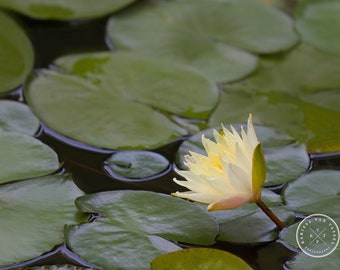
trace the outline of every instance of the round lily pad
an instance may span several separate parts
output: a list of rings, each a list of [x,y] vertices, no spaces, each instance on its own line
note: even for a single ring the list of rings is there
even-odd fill
[[[187,134],[187,131],[170,120],[168,113],[196,119],[207,119],[217,102],[219,94],[216,86],[210,81],[191,69],[163,60],[146,58],[130,54],[105,52],[99,53],[68,56],[58,59],[55,63],[69,73],[45,70],[32,80],[26,89],[25,93],[28,103],[44,124],[63,135],[87,144],[99,147],[113,149],[148,149],[161,146]]]
[[[199,1],[171,1],[163,3],[157,3],[140,6],[112,16],[107,27],[107,32],[115,48],[133,50],[156,57],[163,57],[196,67],[209,77],[218,82],[225,82],[239,79],[253,72],[257,65],[257,57],[249,53],[271,53],[284,50],[294,45],[298,39],[297,35],[294,31],[291,19],[277,9],[261,4],[256,1]]]
[[[14,0],[10,1],[4,0],[0,0],[0,7],[12,10],[37,19],[56,19],[61,20],[82,19],[98,17],[111,13],[120,9],[135,1],[136,0],[103,0],[99,1],[93,0],[74,0],[70,1],[64,0],[51,0],[47,1],[41,0],[27,0],[23,1],[19,0]]]
[[[45,177],[38,178],[6,184],[0,186],[0,205],[1,213],[0,226],[3,230],[0,230],[0,265],[4,266],[9,264],[16,263],[36,257],[51,250],[54,246],[60,244],[64,241],[63,232],[63,228],[65,224],[74,224],[85,221],[88,215],[80,214],[74,204],[75,198],[84,194],[75,185],[72,180],[70,175],[53,175]]]
[[[215,249],[201,248],[192,248],[190,249],[186,249],[162,255],[154,259],[151,264],[151,270],[160,270],[173,269],[190,270],[195,269],[195,270],[218,269],[241,270],[251,270],[252,268],[245,262],[240,258],[228,252],[220,250]]]
[[[148,151],[121,151],[114,154],[109,158],[105,161],[106,167],[109,170],[110,174],[118,175],[118,177],[122,177],[132,179],[138,179],[150,177],[154,176],[166,170],[170,166],[169,162],[166,158],[161,155],[154,152]]]
[[[295,212],[308,215],[311,214],[320,213],[334,217],[340,217],[339,208],[340,210],[340,187],[339,183],[340,175],[340,171],[326,170],[321,170],[319,171],[312,172],[302,176],[298,179],[288,185],[283,194],[287,207],[294,210]]]
[[[17,132],[29,135],[34,135],[39,127],[39,121],[36,117],[32,112],[29,107],[21,103],[13,101],[7,100],[0,100],[0,131],[10,131]]]
[[[30,136],[13,132],[0,132],[0,146],[2,153],[7,153],[0,155],[0,183],[16,180],[24,179],[46,175],[53,172],[60,167],[57,154],[48,146],[44,144],[40,141]]]
[[[34,55],[32,46],[29,39],[19,25],[8,15],[0,11],[0,85],[0,94],[13,90],[25,81],[26,78],[31,71],[33,67]]]
[[[202,245],[210,245],[214,243],[217,232],[217,225],[214,219],[204,210],[193,203],[167,195],[144,191],[110,191],[86,195],[77,199],[76,204],[83,212],[98,213],[102,217],[92,222],[66,228],[66,240],[69,247],[86,261],[105,268],[124,269],[149,269],[151,260],[159,255],[181,249],[171,240]]]
[[[296,13],[296,26],[304,41],[321,50],[340,56],[340,47],[337,45],[340,41],[340,2],[336,0],[311,0],[307,1],[300,1]]]

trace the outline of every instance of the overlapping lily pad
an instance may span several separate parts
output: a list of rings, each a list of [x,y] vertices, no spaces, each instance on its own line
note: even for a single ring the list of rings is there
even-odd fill
[[[296,270],[304,270],[307,264],[309,269],[317,270],[320,269],[335,269],[339,266],[340,262],[340,248],[338,247],[334,252],[329,255],[322,257],[315,258],[307,255],[302,252],[298,253],[292,261],[287,262],[289,269]],[[291,246],[297,249],[299,248],[296,239],[296,231],[299,223],[295,223],[282,231],[280,234],[280,239]],[[334,220],[340,227],[340,218],[334,218]]]
[[[267,186],[272,186],[277,185],[294,180],[305,172],[309,165],[309,158],[305,146],[295,143],[293,138],[283,133],[279,132],[274,129],[262,126],[255,126],[259,141],[262,143],[266,162],[267,172],[267,176],[264,185]],[[180,147],[177,154],[177,164],[181,169],[185,169],[184,160],[184,155],[188,154],[190,150],[197,153],[205,154],[205,152],[201,140],[202,134],[214,141],[212,129],[208,129],[194,135],[190,139],[185,141]],[[232,124],[236,129],[240,129],[241,124]],[[220,127],[214,128],[218,130]],[[224,125],[228,128],[228,125]]]
[[[167,114],[173,114],[196,119],[207,119],[218,100],[218,90],[212,82],[191,69],[161,60],[146,58],[129,54],[104,52],[100,53],[68,56],[60,58],[56,62],[58,67],[65,69],[69,73],[47,70],[43,70],[32,81],[26,89],[26,97],[31,108],[48,127],[64,135],[88,144],[103,148],[118,149],[144,149],[158,147],[187,134],[187,131],[170,120]]]
[[[339,182],[340,176],[340,172],[329,170],[323,170],[310,173],[303,176],[288,185],[283,194],[287,207],[299,213],[309,215],[309,214],[320,213],[334,217],[340,217],[340,186]]]
[[[24,81],[33,68],[33,59],[34,61],[33,49],[29,39],[19,25],[8,15],[0,11],[0,85],[0,94],[5,93],[14,89],[24,82]]]
[[[308,1],[300,1],[299,5],[296,12],[296,25],[297,29],[302,36],[303,40],[317,48],[330,53],[340,56],[340,49],[338,45],[340,41],[340,16],[339,18],[340,10],[340,2],[336,0],[310,0]]]
[[[10,1],[4,0],[0,0],[0,7],[12,10],[34,18],[43,19],[57,19],[61,20],[82,19],[98,17],[105,15],[118,10],[135,1],[136,0],[103,0],[99,1],[93,0],[74,0],[70,1],[66,0],[51,0],[47,1],[41,0],[27,0],[23,1],[19,0],[14,0]]]
[[[99,266],[112,269],[148,269],[152,259],[162,254],[181,249],[170,240],[203,245],[210,245],[214,243],[217,232],[217,225],[212,217],[205,211],[193,203],[166,195],[143,191],[112,191],[88,195],[78,198],[75,202],[83,212],[97,213],[104,217],[95,220],[94,222],[66,228],[66,238],[68,246],[85,260]]]
[[[46,175],[53,172],[59,168],[59,163],[57,155],[51,148],[33,137],[13,132],[0,132],[0,146],[1,150],[0,161],[0,183],[16,180],[24,179]]]
[[[293,23],[289,17],[275,8],[261,4],[255,1],[187,1],[174,1],[158,4],[151,4],[130,9],[111,17],[107,29],[108,34],[112,41],[115,48],[134,50],[138,52],[156,57],[164,57],[187,64],[192,65],[217,82],[231,81],[242,78],[255,70],[258,58],[250,53],[270,53],[282,51],[294,45],[299,40],[293,29]]]
[[[196,248],[194,249],[186,249],[162,255],[153,260],[151,264],[151,270],[179,269],[184,270],[190,270],[195,269],[195,270],[218,269],[241,270],[251,270],[252,268],[240,258],[228,252],[220,250],[204,248]]]
[[[239,208],[233,210],[210,212],[217,220],[219,224],[219,233],[217,240],[243,244],[248,243],[260,243],[274,241],[278,236],[278,228],[263,212],[256,204],[247,204]],[[279,195],[274,195],[269,191],[264,189],[262,192],[262,199],[279,218],[285,225],[289,225],[294,222],[295,217],[293,212],[281,206],[274,206],[281,204],[278,200]]]
[[[6,184],[0,186],[0,210],[1,208],[0,231],[0,265],[5,265],[31,259],[51,250],[56,245],[60,244],[64,241],[63,232],[63,228],[65,224],[75,224],[86,220],[87,216],[79,213],[74,204],[75,198],[84,194],[75,185],[72,180],[70,175],[54,175],[41,178],[38,178]]]
[[[36,117],[32,112],[29,107],[21,103],[13,101],[7,100],[0,100],[0,131],[13,132],[17,132],[29,135],[34,135],[39,127],[39,121]]]

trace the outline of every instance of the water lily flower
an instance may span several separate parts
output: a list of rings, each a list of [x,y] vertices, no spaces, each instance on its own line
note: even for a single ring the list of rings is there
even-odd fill
[[[246,132],[242,126],[240,134],[231,126],[229,130],[222,125],[222,131],[213,130],[215,142],[202,135],[202,143],[205,149],[207,156],[192,152],[185,156],[185,164],[189,170],[177,170],[177,173],[185,178],[186,180],[173,179],[176,183],[189,189],[190,191],[172,193],[172,195],[208,204],[208,211],[233,209],[248,203],[261,201],[261,188],[266,176],[266,170],[265,161],[260,142],[258,140],[253,125],[252,115],[250,114],[248,120]]]

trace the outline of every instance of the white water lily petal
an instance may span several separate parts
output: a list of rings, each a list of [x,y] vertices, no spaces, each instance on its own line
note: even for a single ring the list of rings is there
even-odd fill
[[[222,125],[222,132],[213,131],[215,142],[202,136],[202,143],[207,155],[190,152],[185,158],[185,164],[189,170],[187,171],[176,171],[187,180],[185,181],[173,180],[178,184],[187,188],[190,191],[184,192],[177,192],[172,195],[208,204],[208,210],[210,211],[235,208],[249,202],[253,202],[260,198],[260,190],[265,178],[265,163],[260,143],[258,141],[252,121],[252,116],[250,113],[247,124],[247,132],[242,127],[240,134],[231,126],[229,130]],[[264,173],[257,174],[258,169]]]

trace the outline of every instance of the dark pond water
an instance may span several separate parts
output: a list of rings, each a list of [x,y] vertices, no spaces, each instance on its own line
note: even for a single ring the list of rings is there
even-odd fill
[[[51,147],[59,154],[60,160],[65,162],[62,170],[73,173],[76,184],[84,191],[90,193],[106,190],[123,189],[141,189],[167,193],[173,192],[179,188],[172,180],[174,173],[171,167],[165,172],[154,178],[132,181],[127,181],[120,179],[114,179],[103,169],[103,162],[114,151],[93,148],[72,142],[42,127],[36,136]],[[53,21],[39,21],[18,17],[19,21],[27,31],[35,49],[35,68],[46,68],[52,63],[54,59],[65,54],[96,51],[109,50],[106,40],[105,31],[106,18],[87,21],[72,22],[68,23]],[[267,270],[284,269],[284,263],[295,255],[294,251],[277,242],[258,245],[238,245],[227,243],[217,243],[215,247],[229,251],[241,257],[255,269]],[[27,266],[50,264],[71,264],[89,267],[91,266],[62,245],[50,252],[32,260],[22,263],[6,267],[0,267],[0,269],[10,269]],[[340,153],[326,154],[311,155],[311,170],[326,169],[340,169]],[[176,150],[182,141],[178,140],[166,146],[153,150],[167,157],[172,165],[175,159]],[[22,98],[22,93],[20,88],[4,98],[17,99]],[[282,186],[273,188],[274,192],[280,193]]]

